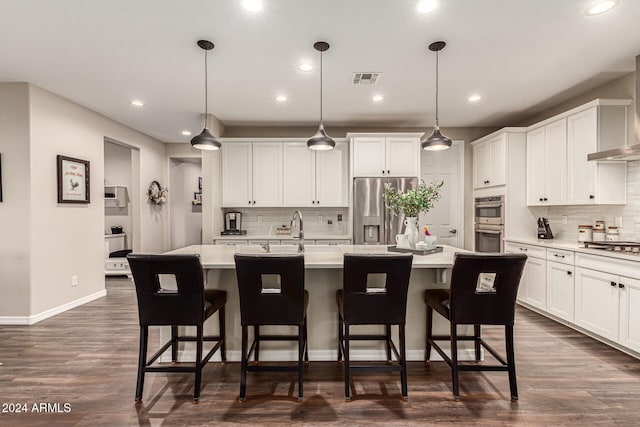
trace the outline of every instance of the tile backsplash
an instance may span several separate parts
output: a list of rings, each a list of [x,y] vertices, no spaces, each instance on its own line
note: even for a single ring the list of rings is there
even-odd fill
[[[619,230],[621,240],[640,241],[640,160],[627,163],[627,205],[575,206],[558,206],[537,208],[530,208],[534,215],[548,217],[555,238],[566,240],[578,240],[578,225],[594,225],[596,220],[605,220],[605,227],[615,226],[615,217],[622,217],[622,226]],[[562,216],[567,216],[567,224],[562,224]]]
[[[251,208],[249,209],[226,209],[222,212],[231,211],[237,211],[242,212],[242,229],[247,230],[248,235],[266,235],[271,234],[275,235],[276,228],[284,225],[289,226],[294,212],[297,208]],[[303,220],[304,231],[306,235],[337,235],[350,234],[347,225],[347,220],[348,208],[328,208],[301,208]],[[342,221],[338,221],[338,214],[342,215]]]

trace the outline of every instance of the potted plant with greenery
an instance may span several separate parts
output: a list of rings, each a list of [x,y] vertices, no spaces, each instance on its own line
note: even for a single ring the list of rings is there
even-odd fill
[[[440,192],[444,184],[443,180],[438,182],[434,181],[427,185],[423,180],[416,188],[402,192],[389,184],[385,184],[384,197],[386,207],[394,213],[398,215],[404,215],[405,233],[409,235],[409,243],[411,248],[415,248],[415,243],[420,240],[417,225],[418,215],[429,211],[440,198]]]

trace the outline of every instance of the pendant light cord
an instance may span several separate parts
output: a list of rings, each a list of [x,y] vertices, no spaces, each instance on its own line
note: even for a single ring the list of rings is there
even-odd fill
[[[440,52],[436,51],[436,91],[435,95],[436,105],[436,129],[440,128],[439,127],[438,118],[438,89],[439,83],[438,85],[439,77],[439,71],[438,73],[439,67],[438,65],[439,61],[439,53]]]
[[[205,109],[204,126],[203,126],[206,130],[207,126],[208,106],[208,74],[207,59],[207,55],[208,51],[206,49],[205,51]]]
[[[321,55],[320,62],[320,80],[321,78],[320,85],[320,124],[323,125],[323,107],[322,109],[323,103],[323,53],[321,50],[320,55]]]

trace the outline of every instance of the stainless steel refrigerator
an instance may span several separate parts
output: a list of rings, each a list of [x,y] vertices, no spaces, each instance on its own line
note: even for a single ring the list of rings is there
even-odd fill
[[[353,222],[354,226],[353,235],[355,244],[395,244],[395,235],[402,232],[404,216],[394,214],[386,209],[383,196],[385,183],[389,183],[403,192],[415,188],[418,184],[418,178],[409,178],[399,177],[397,178],[354,178],[353,189],[354,211]]]

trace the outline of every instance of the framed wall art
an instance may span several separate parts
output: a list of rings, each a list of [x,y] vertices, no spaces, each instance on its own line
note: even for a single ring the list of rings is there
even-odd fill
[[[86,204],[90,203],[90,162],[61,155],[57,155],[57,175],[58,197],[58,203],[77,203]]]

